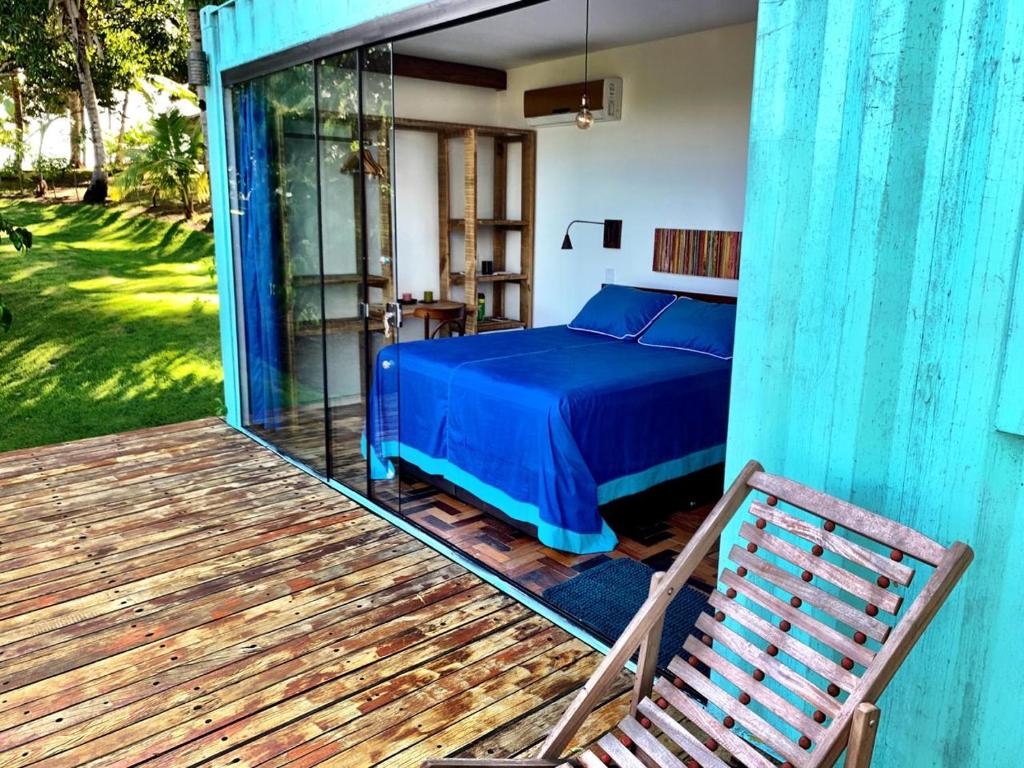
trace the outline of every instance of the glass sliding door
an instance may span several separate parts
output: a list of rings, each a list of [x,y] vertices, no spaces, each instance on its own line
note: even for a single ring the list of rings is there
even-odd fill
[[[317,62],[321,184],[320,210],[323,238],[326,327],[326,374],[328,403],[331,415],[328,438],[331,458],[331,477],[396,509],[399,505],[397,465],[380,457],[380,408],[385,402],[397,425],[397,391],[382,391],[374,371],[379,351],[398,342],[399,322],[395,293],[397,270],[392,237],[393,215],[393,120],[390,45],[343,53]],[[396,377],[397,345],[382,363]]]
[[[366,47],[360,51],[360,69],[361,141],[365,157],[362,177],[364,197],[364,242],[367,254],[367,289],[372,318],[380,317],[380,330],[366,346],[370,358],[368,362],[368,384],[371,388],[366,421],[370,443],[370,497],[396,510],[401,508],[399,448],[399,370],[401,311],[397,301],[398,263],[394,237],[395,213],[395,171],[393,73],[391,44]]]
[[[397,361],[400,318],[395,296],[397,265],[394,251],[393,126],[391,49],[386,45],[346,52],[243,83],[232,88],[235,166],[232,170],[233,224],[241,302],[239,317],[245,426],[279,449],[320,472],[395,509],[399,506],[398,465],[388,454],[397,444]],[[378,378],[374,371],[381,350],[381,371],[387,374]]]
[[[326,472],[328,464],[325,434],[322,319],[323,315],[315,127],[314,67],[307,63],[235,86],[232,90],[234,162],[232,177],[232,213],[241,301],[239,328],[242,366],[244,425],[273,445],[320,472]]]

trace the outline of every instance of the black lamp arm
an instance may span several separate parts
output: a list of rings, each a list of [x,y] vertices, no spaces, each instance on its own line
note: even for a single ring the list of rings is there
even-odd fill
[[[572,247],[569,235],[570,229],[574,224],[579,223],[598,225],[603,226],[604,231],[603,236],[603,246],[606,248],[612,248],[617,249],[621,248],[621,238],[622,220],[605,219],[601,221],[585,220],[572,220],[567,227],[563,241],[562,249],[571,249]]]

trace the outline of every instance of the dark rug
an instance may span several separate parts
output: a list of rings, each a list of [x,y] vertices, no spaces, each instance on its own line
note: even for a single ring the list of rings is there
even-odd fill
[[[545,590],[543,594],[546,599],[588,628],[613,641],[617,639],[648,596],[650,582],[654,570],[646,564],[627,558],[615,558],[593,567],[566,581]],[[659,656],[659,667],[666,669],[672,657],[680,653],[687,635],[694,632],[694,626],[702,610],[712,615],[707,593],[686,584],[669,606],[666,616]]]

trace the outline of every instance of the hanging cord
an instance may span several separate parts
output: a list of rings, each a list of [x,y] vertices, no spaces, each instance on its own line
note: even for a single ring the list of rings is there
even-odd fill
[[[584,84],[584,89],[583,93],[584,103],[587,103],[588,85],[589,33],[589,6],[590,0],[586,0],[585,13],[585,59],[584,63],[585,67]]]

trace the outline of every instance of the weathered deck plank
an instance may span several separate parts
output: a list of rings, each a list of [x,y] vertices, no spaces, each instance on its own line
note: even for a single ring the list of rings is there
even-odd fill
[[[93,766],[410,765],[443,754],[514,754],[538,742],[544,724],[554,719],[597,661],[593,651],[462,569],[213,419],[0,455],[0,768]],[[626,681],[607,702],[610,721],[625,704]]]

